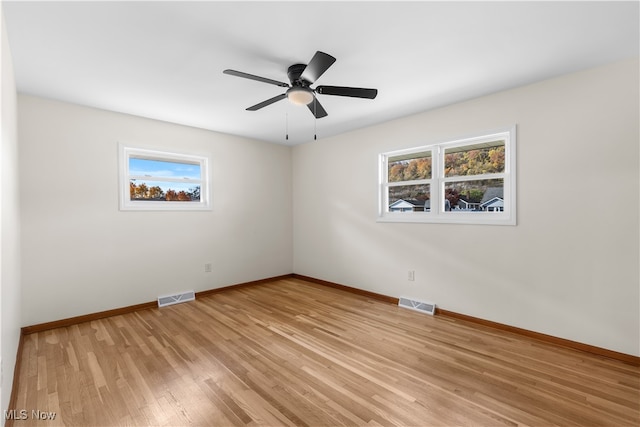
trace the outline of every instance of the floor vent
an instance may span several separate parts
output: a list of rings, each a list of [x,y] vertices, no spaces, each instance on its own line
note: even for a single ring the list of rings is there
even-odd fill
[[[421,312],[426,313],[430,315],[434,315],[436,307],[437,306],[433,303],[424,302],[401,297],[398,304],[399,306]]]
[[[170,305],[195,300],[195,291],[188,291],[181,293],[177,294],[158,297],[158,307],[164,307]]]

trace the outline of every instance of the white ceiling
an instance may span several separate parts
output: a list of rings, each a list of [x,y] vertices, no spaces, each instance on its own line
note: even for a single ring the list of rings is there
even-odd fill
[[[201,2],[2,2],[19,92],[273,142],[292,145],[313,140],[315,128],[319,139],[366,126],[559,75],[639,55],[639,2],[305,2]],[[297,107],[284,100],[252,113],[244,109],[284,92],[281,87],[222,74],[222,70],[229,68],[285,82],[288,65],[308,62],[318,49],[337,57],[337,61],[315,84],[378,88],[376,100],[317,95],[329,115],[316,121],[306,107]],[[289,140],[284,140],[288,125]]]

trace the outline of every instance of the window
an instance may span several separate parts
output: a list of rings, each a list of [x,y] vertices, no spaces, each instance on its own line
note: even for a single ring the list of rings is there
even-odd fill
[[[515,127],[507,130],[415,148],[380,154],[380,192],[379,221],[516,225]]]
[[[120,210],[210,210],[209,197],[208,172],[208,158],[201,156],[166,152],[130,147],[120,143]]]

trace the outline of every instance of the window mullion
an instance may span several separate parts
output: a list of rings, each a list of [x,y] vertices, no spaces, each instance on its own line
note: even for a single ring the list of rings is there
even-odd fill
[[[430,179],[422,179],[418,180],[402,181],[396,181],[387,183],[388,187],[402,186],[411,185],[430,184],[432,180]]]
[[[442,202],[443,186],[442,180],[444,173],[444,149],[440,146],[436,146],[436,153],[433,167],[434,179],[434,185],[431,186],[431,195],[432,207],[431,211],[436,215],[440,215],[443,210]]]
[[[442,177],[442,182],[448,182],[469,181],[482,180],[501,179],[505,179],[507,175],[506,173],[495,173],[491,174],[469,175],[446,177]]]
[[[198,179],[183,178],[160,177],[149,175],[129,175],[129,179],[134,180],[141,180],[159,182],[168,182],[189,183],[200,183],[203,181]]]

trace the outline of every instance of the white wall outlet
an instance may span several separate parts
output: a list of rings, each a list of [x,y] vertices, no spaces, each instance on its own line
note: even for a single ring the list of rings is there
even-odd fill
[[[212,265],[211,263],[207,263],[205,264],[204,265],[204,271],[208,273],[212,272]]]
[[[407,280],[410,281],[415,281],[415,272],[414,270],[410,270],[408,271]]]

